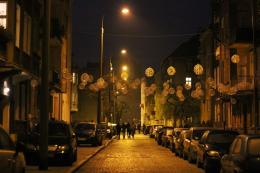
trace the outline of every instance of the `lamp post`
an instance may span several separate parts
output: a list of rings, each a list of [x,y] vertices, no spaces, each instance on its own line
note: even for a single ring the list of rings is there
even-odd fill
[[[104,14],[101,19],[100,36],[100,54],[99,61],[100,65],[99,78],[101,79],[103,76],[103,67],[104,51],[104,30],[105,32],[104,25]],[[102,102],[102,90],[100,90],[98,91],[98,95],[97,112],[97,123],[99,123],[101,122],[103,105]],[[126,16],[130,14],[130,12],[129,8],[125,7],[121,9],[121,14],[125,16]]]

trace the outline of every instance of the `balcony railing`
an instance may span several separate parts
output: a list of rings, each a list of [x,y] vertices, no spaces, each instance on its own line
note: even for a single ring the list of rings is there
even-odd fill
[[[21,68],[27,71],[36,76],[39,76],[40,74],[40,57],[36,54],[32,54],[34,55],[30,56],[27,54],[21,51],[20,49],[16,48],[15,47],[14,58],[14,63]]]

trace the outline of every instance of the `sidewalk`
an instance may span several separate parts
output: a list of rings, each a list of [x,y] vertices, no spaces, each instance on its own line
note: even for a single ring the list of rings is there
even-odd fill
[[[37,173],[41,172],[46,173],[55,173],[59,172],[66,173],[72,173],[74,172],[85,163],[94,156],[100,151],[110,144],[112,142],[113,138],[109,140],[105,140],[103,145],[101,146],[96,147],[82,146],[78,147],[78,157],[76,162],[74,162],[72,166],[50,166],[49,165],[48,170],[40,171],[38,168],[38,166],[27,166],[25,172],[28,173]]]

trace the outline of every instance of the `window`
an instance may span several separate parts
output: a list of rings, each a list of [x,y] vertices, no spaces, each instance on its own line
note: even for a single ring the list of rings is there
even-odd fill
[[[20,46],[20,22],[21,12],[20,5],[17,4],[16,7],[16,33],[15,42],[15,46],[19,48]]]
[[[23,39],[23,51],[29,55],[30,55],[31,43],[31,18],[26,11],[25,13],[24,11],[24,24]]]
[[[192,78],[190,77],[186,77],[186,78],[185,82],[186,80],[185,85],[186,85],[190,87],[191,87],[192,83]]]
[[[233,152],[231,153],[235,154],[239,154],[241,150],[242,140],[240,139],[238,139],[235,143],[233,150]]]
[[[0,1],[0,26],[4,27],[5,29],[7,25],[7,2],[3,1]]]

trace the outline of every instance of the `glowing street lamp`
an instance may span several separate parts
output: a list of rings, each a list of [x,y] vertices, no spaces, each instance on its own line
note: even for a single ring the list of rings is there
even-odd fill
[[[122,71],[125,71],[123,72],[128,71],[128,66],[127,65],[123,65],[122,67]]]
[[[121,13],[124,15],[129,15],[130,13],[130,12],[129,8],[125,7],[121,9]]]
[[[126,49],[122,49],[121,52],[122,56],[123,55],[127,54],[127,50]]]

